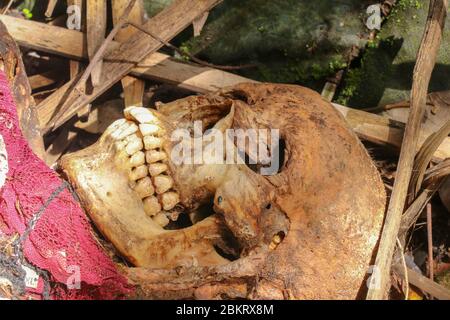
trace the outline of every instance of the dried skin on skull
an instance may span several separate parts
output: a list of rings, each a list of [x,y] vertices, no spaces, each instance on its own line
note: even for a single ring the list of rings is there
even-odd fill
[[[129,279],[139,287],[141,294],[151,298],[165,297],[178,298],[202,297],[279,298],[355,298],[361,290],[379,234],[384,213],[385,199],[383,184],[365,149],[334,108],[313,91],[296,86],[261,84],[243,84],[211,95],[191,97],[161,106],[157,112],[142,108],[132,108],[125,111],[126,120],[115,123],[94,147],[63,158],[61,164],[97,226],[127,258],[141,268],[126,269]],[[201,121],[204,127],[224,132],[228,129],[279,129],[284,143],[284,162],[279,173],[273,176],[262,176],[243,164],[189,164],[175,165],[170,156],[176,145],[169,139],[174,129],[181,128],[192,131],[196,120]],[[159,227],[168,224],[174,208],[182,206],[187,213],[212,200],[216,214],[185,229],[167,231]],[[239,259],[231,262],[219,256],[213,246],[219,246],[231,235],[241,253]],[[182,275],[174,271],[173,266],[186,266]],[[119,193],[105,197],[111,185]],[[142,157],[141,151],[145,153],[145,170],[140,168]],[[130,153],[120,156],[131,142]],[[125,181],[136,177],[134,185]],[[134,134],[130,141],[121,141]],[[134,139],[140,137],[141,144]],[[152,188],[144,188],[151,183]]]

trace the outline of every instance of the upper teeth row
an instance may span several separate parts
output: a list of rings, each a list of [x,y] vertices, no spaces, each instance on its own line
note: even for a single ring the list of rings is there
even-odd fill
[[[156,222],[162,226],[166,226],[169,222],[168,216],[175,216],[165,211],[173,210],[180,200],[177,192],[173,190],[174,186],[174,182],[170,174],[167,162],[167,154],[163,148],[163,140],[164,130],[158,119],[149,109],[138,107],[130,107],[125,109],[124,113],[128,123],[128,127],[121,130],[116,130],[113,134],[114,138],[122,141],[124,149],[128,158],[128,162],[131,169],[129,174],[130,184],[134,190],[142,200],[145,212]]]

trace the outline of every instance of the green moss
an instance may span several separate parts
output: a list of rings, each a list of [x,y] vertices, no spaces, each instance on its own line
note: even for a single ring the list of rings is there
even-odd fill
[[[363,55],[359,66],[355,66],[345,77],[342,85],[337,95],[337,101],[353,107],[376,107],[409,99],[410,91],[412,84],[412,76],[418,49],[420,45],[428,12],[429,0],[402,0],[398,2],[388,20],[383,26],[376,39],[369,43]],[[448,80],[450,73],[450,53],[447,49],[450,45],[450,19],[447,17],[446,27],[429,91],[442,91],[450,89],[450,84]]]
[[[274,82],[297,83],[313,87],[322,85],[327,78],[338,70],[347,67],[346,62],[352,48],[365,46],[367,31],[361,17],[368,5],[368,1],[354,0],[343,0],[330,4],[330,0],[226,0],[211,11],[207,23],[199,37],[192,37],[182,43],[184,49],[193,55],[218,65],[258,64],[257,68],[242,70],[237,73],[257,80]]]

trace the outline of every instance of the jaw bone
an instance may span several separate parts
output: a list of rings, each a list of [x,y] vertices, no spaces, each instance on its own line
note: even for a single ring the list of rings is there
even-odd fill
[[[121,119],[112,124],[96,144],[75,154],[64,156],[60,164],[68,178],[75,188],[84,206],[99,229],[115,246],[122,255],[135,265],[158,268],[166,268],[184,265],[214,265],[226,263],[226,259],[217,254],[213,245],[221,240],[223,231],[216,217],[210,217],[193,226],[182,230],[172,231],[163,229],[169,222],[171,217],[177,217],[173,210],[178,210],[179,197],[166,162],[167,157],[162,143],[164,130],[150,111],[143,108],[125,110],[126,119]]]

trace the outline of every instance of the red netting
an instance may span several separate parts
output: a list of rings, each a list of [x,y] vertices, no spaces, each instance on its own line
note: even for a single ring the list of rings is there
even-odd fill
[[[9,235],[16,233],[22,234],[26,231],[32,217],[38,218],[34,227],[26,238],[23,247],[24,256],[33,265],[50,273],[52,298],[63,299],[109,299],[121,297],[129,292],[125,280],[117,271],[112,261],[99,247],[91,234],[92,229],[84,213],[69,190],[64,187],[63,180],[31,151],[20,130],[15,107],[5,75],[0,70],[0,131],[6,146],[9,169],[5,185],[0,190],[0,232]],[[67,288],[66,283],[74,284],[77,280],[81,280],[81,288]],[[40,284],[37,290],[42,292],[43,286],[40,278]]]

